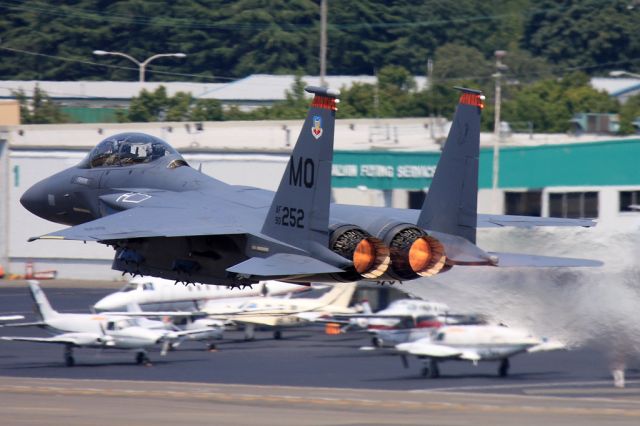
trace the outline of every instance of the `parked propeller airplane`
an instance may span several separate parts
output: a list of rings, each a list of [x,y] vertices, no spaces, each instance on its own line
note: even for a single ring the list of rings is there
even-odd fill
[[[425,361],[421,376],[435,378],[440,377],[439,362],[454,360],[470,361],[476,364],[480,361],[499,361],[498,375],[502,377],[507,376],[510,366],[509,358],[520,353],[529,353],[565,349],[561,342],[539,338],[525,330],[498,325],[481,324],[477,325],[461,325],[445,326],[435,330],[432,336],[396,345],[396,349],[401,353],[404,366],[408,367],[406,355],[413,355]]]
[[[107,317],[103,315],[60,313],[53,309],[44,293],[37,282],[30,280],[29,285],[31,295],[34,300],[36,310],[40,321],[31,323],[15,323],[7,326],[36,326],[44,328],[56,335],[49,337],[23,337],[3,336],[1,340],[57,344],[65,346],[64,357],[67,366],[73,366],[75,362],[72,349],[81,347],[94,348],[101,348],[134,350],[136,354],[136,364],[146,364],[150,362],[147,353],[147,348],[162,343],[165,354],[171,344],[179,343],[181,339],[191,335],[197,335],[211,331],[207,329],[193,329],[181,331],[166,329],[162,322],[143,319],[147,326],[142,326],[139,319],[124,315]],[[155,323],[153,329],[150,323]]]
[[[127,314],[132,316],[149,317],[156,317],[191,318],[195,321],[210,321],[231,322],[243,326],[245,330],[245,340],[254,340],[256,327],[268,327],[274,330],[273,334],[275,339],[280,339],[282,335],[282,328],[304,325],[317,320],[322,317],[340,314],[354,314],[358,312],[357,308],[349,306],[357,287],[357,283],[339,283],[317,298],[258,297],[216,300],[209,303],[199,312],[180,312],[176,311],[160,312],[111,312],[104,315],[118,315]]]
[[[56,174],[34,185],[24,193],[20,201],[31,212],[45,219],[73,227],[30,239],[98,241],[116,249],[112,268],[127,273],[161,277],[177,281],[242,286],[273,279],[295,283],[371,281],[403,281],[443,273],[455,265],[518,266],[597,266],[599,261],[484,251],[476,245],[476,227],[593,226],[594,221],[584,220],[477,214],[479,140],[480,118],[484,97],[479,91],[463,88],[451,129],[422,209],[416,210],[330,204],[331,175],[335,118],[339,92],[331,89],[306,87],[315,96],[276,193],[251,187],[229,185],[196,171],[167,143],[153,136],[139,133],[124,133],[111,136],[101,142],[77,165]]]

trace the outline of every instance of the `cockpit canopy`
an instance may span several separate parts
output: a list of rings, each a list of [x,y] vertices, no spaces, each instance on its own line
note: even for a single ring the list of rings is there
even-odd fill
[[[107,138],[98,144],[89,154],[86,160],[86,166],[90,168],[110,167],[127,166],[136,164],[149,163],[168,155],[179,155],[169,144],[156,137],[142,133],[121,133]],[[185,165],[186,163],[181,159]]]

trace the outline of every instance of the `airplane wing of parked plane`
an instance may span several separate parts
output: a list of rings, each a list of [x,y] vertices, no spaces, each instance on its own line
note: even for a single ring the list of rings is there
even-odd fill
[[[416,342],[403,343],[396,346],[398,350],[404,351],[412,355],[419,356],[423,356],[431,358],[446,359],[462,359],[472,361],[476,361],[481,359],[480,355],[476,352],[468,350],[463,350],[444,345],[436,344],[425,342],[416,341]]]
[[[111,345],[109,340],[102,341],[104,336],[102,336],[90,333],[67,333],[56,336],[42,338],[32,337],[5,336],[1,337],[2,340],[11,341],[21,341],[39,343],[60,344],[78,346],[104,343],[107,346]]]

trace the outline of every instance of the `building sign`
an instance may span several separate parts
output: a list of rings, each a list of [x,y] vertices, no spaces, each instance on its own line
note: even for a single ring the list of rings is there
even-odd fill
[[[370,189],[396,189],[421,190],[429,186],[433,177],[440,154],[439,152],[394,152],[376,151],[370,152],[364,151],[336,151],[332,168],[332,183],[334,187],[366,187]]]
[[[637,160],[640,156],[640,138],[608,141],[534,146],[517,146],[501,147],[498,188],[540,188],[558,186],[572,186],[637,185],[640,180],[640,169],[637,165]],[[441,152],[363,151],[335,151],[332,171],[332,186],[338,188],[351,188],[362,187],[386,190],[398,189],[411,190],[422,190],[430,186]],[[493,150],[484,147],[480,150],[479,167],[479,189],[492,188],[492,176]]]

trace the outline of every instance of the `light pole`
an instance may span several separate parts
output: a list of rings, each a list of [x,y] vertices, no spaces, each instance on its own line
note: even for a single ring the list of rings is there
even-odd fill
[[[130,55],[119,52],[113,52],[101,50],[94,50],[93,54],[100,56],[110,55],[117,56],[121,56],[126,58],[132,61],[138,65],[139,69],[139,82],[145,82],[145,71],[146,67],[151,61],[161,57],[171,57],[182,58],[186,57],[186,54],[180,52],[178,53],[172,53],[156,54],[152,56],[141,62],[136,59]]]
[[[498,211],[498,189],[499,167],[499,143],[501,139],[500,124],[501,102],[501,80],[503,75],[502,72],[508,68],[502,62],[502,58],[508,53],[503,50],[495,50],[496,64],[496,73],[492,75],[495,79],[495,102],[494,135],[493,158],[492,190],[493,206],[493,213],[502,213]]]
[[[612,77],[620,77],[627,76],[635,78],[640,78],[640,74],[638,74],[630,72],[623,70],[615,70],[608,73]]]
[[[321,14],[320,39],[320,86],[324,87],[328,87],[325,80],[326,74],[326,67],[327,45],[327,0],[321,0],[320,9]]]

